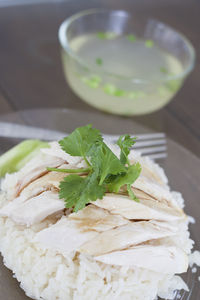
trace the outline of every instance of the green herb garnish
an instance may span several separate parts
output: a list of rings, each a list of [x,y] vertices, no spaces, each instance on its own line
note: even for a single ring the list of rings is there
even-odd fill
[[[90,168],[85,168],[73,169],[69,169],[65,168],[67,169],[62,169],[47,167],[47,170],[50,171],[54,171],[62,173],[79,173],[83,174],[84,173],[88,173],[90,170]]]
[[[139,99],[145,97],[145,93],[144,92],[139,90],[136,90],[128,93],[128,98],[133,99]]]
[[[90,87],[96,89],[94,88],[98,88],[101,82],[101,78],[100,77],[96,75],[97,76],[92,76],[91,78],[83,77],[81,77],[81,81],[83,82]]]
[[[168,74],[168,70],[164,67],[161,67],[160,70],[162,73],[167,74]]]
[[[96,64],[101,65],[103,64],[103,60],[100,58],[96,58]]]
[[[177,80],[176,79],[168,81],[166,85],[168,89],[172,92],[177,92],[181,85],[181,80]]]
[[[125,37],[131,42],[135,42],[136,40],[136,36],[132,34],[130,34]]]
[[[137,197],[134,194],[131,188],[132,183],[137,179],[140,174],[141,170],[141,167],[139,163],[137,163],[134,165],[128,167],[126,174],[118,176],[117,175],[109,185],[108,183],[108,188],[110,192],[113,192],[118,193],[121,187],[125,185],[127,185],[127,190],[129,195],[133,200],[138,201]]]
[[[145,42],[145,46],[148,48],[152,48],[154,45],[154,41],[152,40],[146,40]]]
[[[97,35],[98,38],[101,39],[107,39],[107,40],[116,38],[116,33],[114,32],[98,32]]]
[[[128,135],[127,134],[125,135],[120,136],[117,142],[117,145],[120,147],[121,151],[120,156],[120,160],[124,165],[127,164],[130,166],[129,159],[128,161],[128,156],[130,152],[131,147],[135,144],[136,140],[136,137],[132,138]]]
[[[118,139],[117,144],[121,148],[120,159],[116,156],[104,142],[99,130],[95,129],[90,124],[76,129],[70,135],[59,141],[61,148],[67,153],[73,156],[82,156],[89,167],[80,169],[72,170],[49,168],[52,171],[85,174],[84,177],[77,174],[73,174],[66,176],[60,185],[59,197],[65,200],[65,204],[67,208],[72,208],[76,212],[85,207],[87,203],[98,199],[102,199],[106,192],[107,191],[117,193],[119,192],[120,188],[125,187],[127,192],[131,199],[138,201],[133,192],[131,186],[138,177],[141,171],[141,167],[139,163],[131,165],[128,158],[129,153],[131,148],[135,142],[135,138],[132,138],[128,135],[123,135]]]
[[[162,86],[158,87],[157,91],[160,96],[165,96],[169,93],[167,87],[165,86]]]
[[[118,88],[115,85],[111,84],[106,84],[103,89],[106,94],[118,97],[124,96],[126,95],[126,91]]]

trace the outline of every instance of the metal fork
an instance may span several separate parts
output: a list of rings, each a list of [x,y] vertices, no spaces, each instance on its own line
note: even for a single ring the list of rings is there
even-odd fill
[[[38,139],[45,140],[49,141],[62,139],[64,137],[68,134],[63,132],[53,130],[36,127],[31,126],[5,122],[0,122],[0,137],[12,138],[23,139]],[[133,148],[137,150],[144,156],[148,155],[150,158],[155,160],[160,159],[167,157],[167,153],[166,136],[164,133],[148,133],[146,134],[133,134],[137,137],[137,141]],[[115,143],[119,137],[119,135],[113,135],[103,134],[103,136],[108,142]]]

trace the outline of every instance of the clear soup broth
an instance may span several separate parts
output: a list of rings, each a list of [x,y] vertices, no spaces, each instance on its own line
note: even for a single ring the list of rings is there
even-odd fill
[[[182,83],[180,79],[170,79],[170,77],[178,76],[183,72],[183,67],[181,63],[177,58],[158,46],[151,40],[140,39],[132,34],[122,35],[117,35],[111,32],[98,32],[96,33],[84,35],[73,38],[70,42],[70,47],[75,54],[80,58],[80,63],[68,57],[65,51],[63,52],[64,70],[70,85],[76,94],[95,107],[108,112],[124,115],[135,115],[148,113],[159,109],[165,105],[174,95],[180,87]]]

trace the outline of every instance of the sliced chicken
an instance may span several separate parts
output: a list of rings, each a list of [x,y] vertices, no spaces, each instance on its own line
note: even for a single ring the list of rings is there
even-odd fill
[[[152,197],[156,199],[162,203],[164,203],[170,207],[177,209],[178,209],[178,207],[176,201],[174,201],[173,197],[167,186],[164,186],[159,184],[155,181],[144,176],[140,175],[137,180],[133,183],[132,188],[142,191]]]
[[[188,258],[184,251],[176,247],[172,246],[164,245],[159,246],[143,245],[133,247],[126,250],[119,251],[113,252],[95,257],[96,260],[102,262],[106,264],[112,265],[125,266],[130,267],[130,266],[143,268],[157,272],[168,274],[181,273],[186,272],[188,267]]]
[[[73,220],[70,220],[66,217],[62,217],[56,224],[51,226],[48,228],[43,230],[36,234],[35,241],[39,243],[43,248],[48,249],[52,249],[59,252],[60,253],[64,256],[73,251],[75,251],[83,244],[87,241],[93,238],[99,234],[98,232],[89,230],[90,231],[84,231],[80,229],[80,226],[77,226],[77,221]]]
[[[158,200],[158,199],[148,194],[143,191],[132,187],[132,189],[134,193],[140,201],[143,204],[151,208],[159,210],[165,209],[169,214],[173,214],[173,212],[175,212],[179,214],[184,216],[184,213],[182,209],[178,206],[177,205],[177,201],[175,205],[174,203],[174,199],[171,203],[168,199],[167,201],[164,197],[162,200]]]
[[[58,191],[60,182],[68,175],[65,173],[54,172],[50,172],[37,179],[24,188],[20,195],[25,198],[27,198],[27,199],[40,193],[47,190],[51,190],[59,192]]]
[[[159,175],[158,173],[157,173],[153,170],[149,168],[144,164],[142,167],[141,175],[149,179],[154,181],[163,186],[167,185],[165,184],[167,183],[163,182],[163,180]]]
[[[49,248],[62,251],[63,255],[71,251],[75,250],[77,251],[81,245],[95,237],[99,234],[99,232],[105,231],[128,223],[129,221],[125,219],[120,216],[113,216],[106,211],[93,205],[89,205],[82,210],[77,213],[74,213],[68,216],[68,218],[64,217],[58,222],[54,225],[48,228],[41,231],[37,236],[36,240],[42,244],[45,248]]]
[[[32,182],[26,187],[22,190],[21,195],[28,198],[32,196],[34,196],[43,191],[50,190],[57,191],[58,193],[60,182],[70,173],[53,172],[55,171],[51,172],[50,172],[40,177]],[[72,165],[64,164],[57,168],[67,169],[71,169],[75,167]]]
[[[140,199],[140,203],[133,200],[131,200],[128,196],[115,194],[106,194],[102,200],[98,200],[93,203],[94,205],[105,209],[109,211],[113,214],[117,214],[122,216],[128,219],[151,220],[156,220],[171,221],[186,217],[184,213],[181,209],[175,209],[168,207],[168,206],[157,201],[155,199],[150,202],[147,200]]]
[[[20,196],[16,198],[12,201],[6,202],[6,203],[0,210],[0,216],[3,216],[10,217],[11,211],[12,211],[27,200],[25,197]]]
[[[36,179],[47,173],[48,173],[47,167],[53,167],[51,168],[57,167],[63,164],[64,162],[62,159],[53,157],[45,160],[41,165],[36,167],[29,170],[29,172],[24,175],[17,183],[15,187],[15,193],[14,197],[17,197],[25,187]]]
[[[46,191],[35,197],[28,199],[30,200],[25,200],[25,198],[21,196],[10,202],[0,210],[0,216],[6,216],[12,219],[16,223],[21,225],[25,225],[28,227],[39,222],[43,220],[48,216],[52,214],[60,211],[64,209],[65,205],[64,206],[64,201],[59,199],[58,193],[54,193],[50,191]]]
[[[62,150],[58,142],[52,142],[48,144],[50,144],[50,148],[43,148],[42,147],[41,152],[55,157],[55,156],[62,159],[68,163],[69,164],[71,164],[75,166],[83,161],[83,159],[82,157],[74,156],[69,155],[69,154]]]
[[[78,226],[84,230],[88,230],[105,231],[115,227],[127,224],[129,221],[121,216],[119,215],[113,215],[111,214],[107,211],[103,209],[97,207],[91,204],[78,212],[79,213],[74,213],[69,215],[69,219],[72,220],[76,220],[77,222],[77,226]]]
[[[131,151],[130,156],[130,160],[131,164],[138,162],[140,163],[142,168],[141,175],[141,176],[145,176],[146,178],[154,181],[163,186],[167,186],[168,182],[168,180],[162,168],[157,164],[151,160],[147,157],[145,157],[137,156],[135,159],[135,151]]]
[[[142,221],[140,222],[130,222],[126,225],[121,226],[110,230],[105,231],[101,233],[93,239],[89,241],[82,245],[79,249],[80,252],[95,256],[100,255],[114,251],[118,250],[125,249],[133,245],[136,245],[153,239],[157,239],[165,237],[174,235],[176,232],[166,228],[161,223],[154,221]]]

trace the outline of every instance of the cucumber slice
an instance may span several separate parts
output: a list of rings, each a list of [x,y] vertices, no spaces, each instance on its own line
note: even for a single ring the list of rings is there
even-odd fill
[[[0,178],[4,176],[5,176],[6,173],[11,173],[15,172],[19,170],[31,159],[38,153],[41,148],[45,148],[49,147],[49,143],[38,140],[25,140],[9,150],[1,156],[0,157]]]

